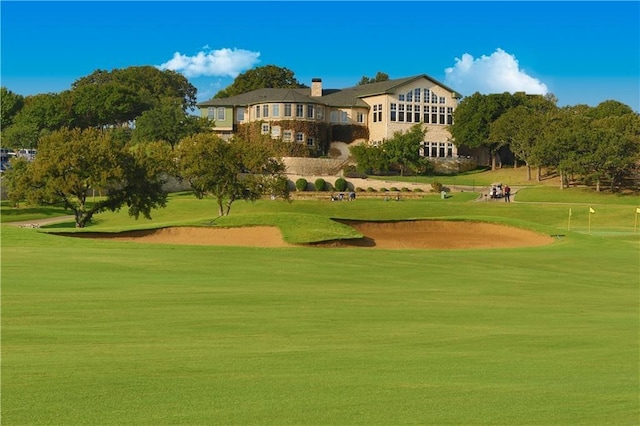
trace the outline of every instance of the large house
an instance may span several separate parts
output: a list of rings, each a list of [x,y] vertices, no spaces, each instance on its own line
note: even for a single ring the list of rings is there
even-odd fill
[[[323,89],[321,79],[313,79],[310,88],[294,88],[286,89],[264,88],[228,98],[214,99],[197,104],[202,114],[214,123],[213,130],[226,140],[233,134],[256,134],[269,135],[287,142],[305,144],[313,154],[344,158],[348,156],[348,145],[356,143],[380,144],[393,136],[395,132],[407,130],[417,123],[422,123],[427,129],[421,151],[423,156],[439,158],[457,157],[457,150],[447,126],[453,124],[453,113],[462,95],[425,74],[415,76],[367,84],[341,89]]]

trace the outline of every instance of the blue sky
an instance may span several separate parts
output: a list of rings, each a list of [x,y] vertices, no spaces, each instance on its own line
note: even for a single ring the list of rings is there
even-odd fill
[[[172,2],[166,1],[60,2],[2,1],[0,5],[1,21],[1,85],[21,95],[64,91],[77,79],[96,71],[149,64],[182,72],[198,90],[198,100],[202,102],[233,82],[234,76],[249,69],[272,64],[292,70],[297,80],[309,86],[312,78],[322,78],[325,89],[354,86],[363,76],[373,77],[380,70],[395,79],[425,73],[463,94],[525,91],[531,93],[554,93],[560,106],[582,104],[594,105],[613,98],[640,112],[640,2],[552,2],[415,1],[403,2],[369,1],[335,1],[313,2],[294,1]]]

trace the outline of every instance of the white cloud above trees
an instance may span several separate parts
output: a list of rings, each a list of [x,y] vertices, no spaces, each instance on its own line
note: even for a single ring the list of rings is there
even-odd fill
[[[157,67],[162,70],[171,70],[182,73],[187,78],[216,76],[221,77],[228,77],[235,78],[241,73],[255,66],[259,61],[260,53],[236,48],[224,48],[216,50],[210,50],[207,44],[203,50],[192,56],[185,55],[175,51],[173,58]]]
[[[525,92],[529,94],[548,94],[548,87],[539,80],[527,74],[520,66],[516,57],[499,48],[489,56],[483,55],[477,59],[465,52],[461,58],[456,58],[455,66],[445,69],[445,83],[467,97],[476,92],[483,94],[510,92]]]

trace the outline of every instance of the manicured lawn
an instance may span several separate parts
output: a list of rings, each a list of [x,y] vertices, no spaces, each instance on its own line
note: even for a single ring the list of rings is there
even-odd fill
[[[215,220],[216,226],[267,224],[279,226],[288,242],[300,242],[351,235],[349,230],[329,218],[388,220],[423,218],[469,219],[499,222],[562,236],[551,246],[519,249],[461,250],[368,250],[358,249],[213,247],[139,244],[68,238],[2,224],[2,419],[4,424],[457,424],[634,424],[638,423],[640,233],[633,234],[635,205],[608,201],[599,204],[588,235],[588,201],[564,204],[541,202],[511,203],[440,200],[437,196],[391,203],[373,199],[338,203],[318,201],[235,203],[230,217]],[[181,224],[209,226],[216,212],[213,202],[176,193],[167,208],[153,213],[154,221],[129,219],[125,212],[98,215],[90,230],[110,231]],[[567,208],[573,208],[572,229],[567,229]],[[71,230],[73,224],[62,224],[48,230]]]

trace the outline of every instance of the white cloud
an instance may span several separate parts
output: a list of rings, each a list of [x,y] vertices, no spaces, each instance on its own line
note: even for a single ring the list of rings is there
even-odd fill
[[[206,76],[215,76],[235,78],[242,72],[253,67],[259,60],[260,53],[241,49],[235,49],[224,48],[217,50],[208,50],[208,45],[204,47],[208,51],[200,51],[194,56],[187,56],[175,51],[173,58],[157,67],[163,70],[167,69],[182,73],[187,78]]]
[[[546,85],[537,79],[528,75],[524,70],[519,68],[519,64],[516,57],[499,48],[489,56],[484,55],[476,59],[468,53],[463,54],[461,59],[456,58],[456,63],[453,67],[445,69],[445,83],[457,91],[467,96],[477,92],[484,94],[511,92],[525,92],[529,94],[540,94],[544,95],[548,93],[548,89]]]

